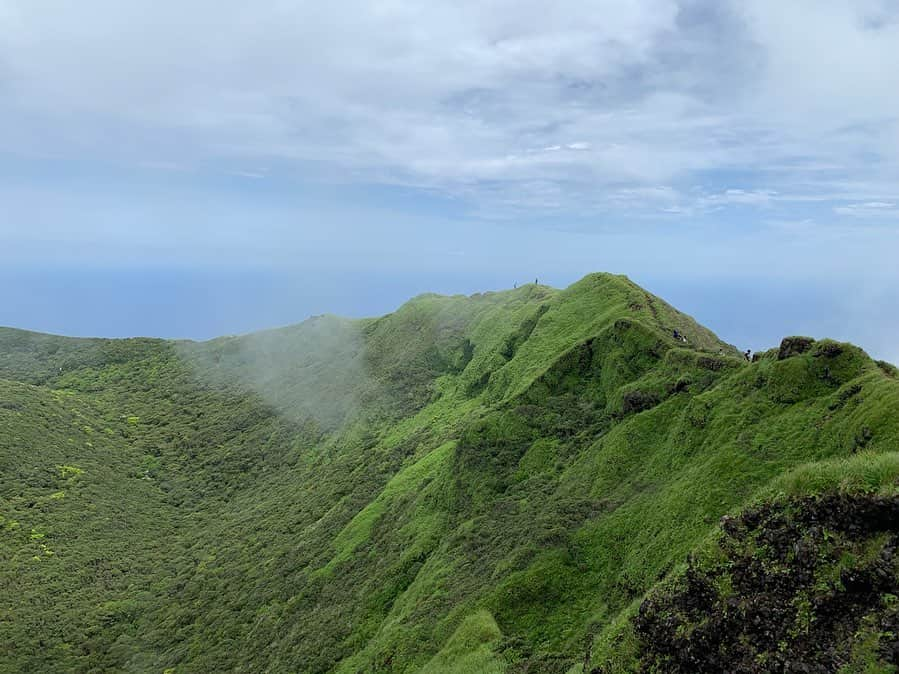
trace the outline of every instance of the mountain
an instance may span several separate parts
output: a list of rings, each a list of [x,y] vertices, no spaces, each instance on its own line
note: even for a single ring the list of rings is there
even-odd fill
[[[384,318],[357,320],[323,316],[283,329],[198,343],[143,339],[73,339],[0,328],[0,672],[497,672],[889,672],[899,661],[899,372],[849,344],[793,336],[747,363],[738,350],[624,277],[594,273],[563,291],[536,285],[467,297],[420,295]]]

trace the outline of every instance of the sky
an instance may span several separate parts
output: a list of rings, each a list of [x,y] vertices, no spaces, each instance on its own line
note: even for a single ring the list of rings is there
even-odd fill
[[[899,363],[899,1],[887,0],[615,0],[308,1],[0,0],[0,324],[75,335],[147,335],[201,339],[300,321],[312,314],[379,315],[419,292],[471,293],[535,280],[563,287],[591,271],[625,273],[741,347],[768,348],[788,333],[854,340],[876,356]]]

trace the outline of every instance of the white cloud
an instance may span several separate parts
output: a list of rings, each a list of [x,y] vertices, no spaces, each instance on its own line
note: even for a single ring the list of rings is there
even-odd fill
[[[251,179],[263,179],[267,177],[265,173],[261,172],[251,171],[229,171],[229,175]]]
[[[884,216],[895,217],[899,216],[899,208],[893,203],[874,201],[871,202],[857,203],[846,204],[833,209],[836,214],[845,215],[856,217],[873,217]]]
[[[700,207],[709,208],[719,208],[730,205],[757,206],[767,206],[778,199],[778,192],[771,190],[748,190],[733,188],[729,188],[720,193],[705,195],[698,198],[697,202]]]
[[[737,206],[771,208],[801,201],[834,200],[835,216],[857,215],[847,194],[829,191],[827,181],[855,181],[860,202],[888,201],[899,170],[899,15],[894,4],[875,0],[849,1],[609,0],[415,2],[352,0],[337,4],[264,0],[249,4],[234,1],[112,0],[5,0],[0,13],[0,151],[36,156],[54,155],[184,167],[294,165],[310,179],[414,185],[462,196],[484,211],[533,207],[588,212],[619,200],[621,190],[671,185],[685,194],[658,208],[670,213]],[[754,188],[725,188],[733,172],[751,176]],[[706,196],[688,196],[694,185]]]

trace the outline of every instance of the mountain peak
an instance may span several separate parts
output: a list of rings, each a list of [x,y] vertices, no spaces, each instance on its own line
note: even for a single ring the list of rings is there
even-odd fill
[[[176,671],[433,672],[628,672],[652,667],[691,672],[688,652],[704,663],[782,663],[787,656],[827,671],[833,661],[860,672],[889,665],[899,579],[893,559],[899,438],[899,377],[851,344],[791,336],[750,363],[703,326],[621,275],[593,274],[562,290],[536,285],[469,296],[420,295],[384,317],[359,320],[317,316],[294,326],[198,343],[157,340],[78,340],[0,329],[0,578],[8,648],[0,649],[0,671]],[[777,613],[771,643],[760,638],[754,607],[801,607]],[[836,623],[827,606],[841,606]]]

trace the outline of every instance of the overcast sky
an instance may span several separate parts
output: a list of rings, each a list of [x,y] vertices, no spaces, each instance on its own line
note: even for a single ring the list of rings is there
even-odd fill
[[[760,347],[782,334],[802,331],[856,340],[877,356],[899,361],[899,6],[896,0],[636,0],[352,1],[0,0],[0,323],[77,334],[147,334],[198,337],[296,321],[321,311],[362,315],[386,312],[417,291],[470,292],[534,279],[564,286],[591,270],[623,272],[686,309],[728,339]]]

